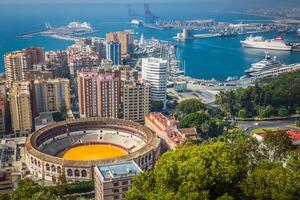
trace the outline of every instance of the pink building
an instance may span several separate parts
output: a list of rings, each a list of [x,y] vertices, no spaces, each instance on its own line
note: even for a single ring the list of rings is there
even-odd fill
[[[188,128],[178,129],[179,123],[180,122],[173,117],[167,117],[161,113],[159,113],[155,112],[145,117],[145,125],[155,132],[165,143],[168,147],[172,150],[176,149],[179,146],[183,144],[183,143],[186,139],[190,139],[195,140],[197,137],[197,133],[195,128]]]
[[[77,72],[78,95],[79,103],[80,117],[105,117],[116,118],[119,116],[120,102],[121,97],[120,94],[120,78],[109,73],[105,73],[101,74],[91,69],[84,68]]]

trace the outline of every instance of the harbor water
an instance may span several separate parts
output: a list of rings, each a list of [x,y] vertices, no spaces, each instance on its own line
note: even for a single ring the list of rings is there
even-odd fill
[[[1,57],[7,52],[16,50],[30,46],[43,46],[47,50],[61,50],[74,43],[71,41],[67,41],[46,37],[17,38],[16,35],[37,30],[44,28],[45,21],[49,23],[53,26],[60,26],[67,25],[70,21],[89,22],[98,31],[90,36],[105,37],[106,32],[128,29],[135,29],[137,40],[142,33],[146,39],[154,38],[173,42],[177,44],[180,50],[180,58],[185,61],[186,71],[186,75],[197,78],[224,80],[229,76],[243,76],[244,72],[252,63],[257,62],[264,58],[265,50],[247,49],[242,48],[240,41],[245,39],[247,35],[219,38],[211,38],[192,40],[183,42],[179,42],[173,39],[178,30],[159,30],[140,27],[136,27],[130,24],[131,17],[128,14],[126,5],[120,4],[69,5],[62,4],[54,5],[37,4],[33,5],[0,5],[0,53]],[[208,11],[198,6],[193,5],[173,4],[152,4],[151,11],[162,19],[171,20],[206,19],[212,19],[220,21],[236,23],[249,20],[270,20],[263,17],[212,11]],[[270,56],[276,56],[283,63],[289,64],[293,63],[300,62],[300,52],[291,52],[269,51]],[[143,4],[137,4],[131,6],[138,14],[143,15]],[[294,41],[300,40],[296,34],[289,34],[284,36],[287,40]],[[272,38],[278,35],[274,33],[259,34],[267,38]],[[4,66],[3,59],[1,59],[0,66],[0,71],[4,73]]]

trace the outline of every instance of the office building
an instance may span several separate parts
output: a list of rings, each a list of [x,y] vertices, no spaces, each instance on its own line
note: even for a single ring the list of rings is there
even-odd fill
[[[12,124],[12,129],[13,133],[17,136],[26,135],[32,131],[32,121],[31,90],[31,86],[30,82],[26,81],[22,81],[24,82],[13,82],[11,90],[9,95],[10,105],[10,109]]]
[[[134,47],[134,34],[133,30],[124,30],[126,31],[113,32],[107,33],[106,36],[106,41],[109,42],[117,42],[121,43],[121,54],[124,55],[128,55],[132,53],[133,53]]]
[[[58,112],[70,110],[71,105],[70,100],[70,83],[68,79],[61,78],[58,78],[54,79],[42,79],[34,80],[35,98],[36,110],[38,113],[45,112]]]
[[[143,58],[142,61],[142,77],[143,81],[150,84],[151,88],[151,101],[160,101],[164,103],[164,105],[166,101],[166,97],[167,79],[168,79],[167,74],[167,61],[161,58]]]
[[[0,138],[2,135],[2,137],[6,135],[6,130],[7,114],[7,105],[6,92],[6,88],[4,83],[0,83]]]
[[[112,66],[113,65],[120,65],[121,63],[121,43],[117,42],[108,42],[106,46],[106,59],[110,61],[111,61]]]
[[[116,200],[114,199],[124,200],[126,193],[130,188],[132,184],[132,179],[138,174],[143,172],[134,161],[129,161],[127,162],[114,164],[102,165],[94,167],[94,174],[95,196],[95,200]]]
[[[78,95],[79,103],[80,117],[97,117],[95,116],[104,117],[117,118],[119,115],[121,95],[120,94],[120,78],[110,73],[98,73],[91,69],[83,69],[77,72],[77,81]]]
[[[143,84],[135,82],[128,82],[123,85],[122,90],[123,118],[126,120],[131,120],[136,122],[143,123],[144,121],[144,116],[148,115],[150,111],[150,85],[146,84]]]

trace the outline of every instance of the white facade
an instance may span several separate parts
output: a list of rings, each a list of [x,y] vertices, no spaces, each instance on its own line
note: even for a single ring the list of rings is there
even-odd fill
[[[166,96],[167,80],[168,79],[167,74],[167,60],[165,60],[161,58],[143,58],[142,61],[142,77],[143,81],[149,83],[151,87],[151,101],[163,101],[165,105],[166,100]]]

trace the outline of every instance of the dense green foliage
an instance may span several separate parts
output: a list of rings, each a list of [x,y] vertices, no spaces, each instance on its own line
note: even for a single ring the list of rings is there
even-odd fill
[[[176,107],[176,113],[180,115],[184,115],[192,113],[194,113],[203,109],[204,109],[204,106],[202,102],[198,99],[190,99],[180,102]]]
[[[177,105],[175,114],[180,120],[180,125],[184,128],[195,127],[197,130],[199,137],[204,138],[206,138],[216,136],[224,132],[225,123],[222,120],[223,116],[222,113],[218,112],[218,110],[208,109],[204,107],[200,100],[196,99],[188,99],[190,100],[185,100],[181,102]]]
[[[76,193],[80,193],[89,192],[94,190],[94,187],[93,182],[82,182],[67,184],[62,184],[55,186],[42,186],[37,183],[36,183],[30,179],[24,179],[19,181],[17,189],[10,194],[8,195],[0,195],[0,200],[21,200],[19,199],[26,200],[53,200],[68,199],[64,197],[64,195]]]
[[[208,199],[219,199],[228,200],[237,199],[280,200],[284,199],[287,200],[298,199],[300,191],[300,155],[296,153],[291,154],[291,150],[290,142],[286,142],[286,136],[279,134],[273,139],[270,134],[262,144],[252,137],[247,137],[237,130],[232,132],[228,132],[226,137],[220,137],[216,140],[221,140],[226,142],[217,141],[204,143],[199,145],[185,146],[174,151],[165,153],[157,163],[153,171],[143,173],[135,177],[132,188],[126,195],[126,200],[174,200],[185,199],[189,200]]]
[[[223,110],[227,112],[228,115],[242,118],[253,117],[257,116],[263,118],[274,116],[284,117],[290,114],[299,113],[300,99],[300,71],[296,72],[293,72],[282,75],[266,84],[256,84],[245,89],[240,88],[234,91],[221,92],[216,98],[216,103],[222,106]]]

